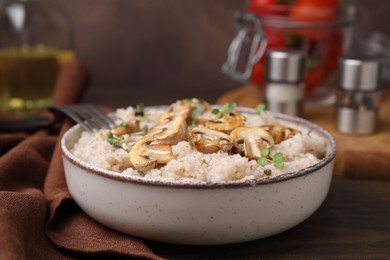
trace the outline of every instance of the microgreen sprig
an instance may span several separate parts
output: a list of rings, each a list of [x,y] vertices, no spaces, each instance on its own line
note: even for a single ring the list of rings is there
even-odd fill
[[[261,165],[259,166],[264,166],[267,160],[267,156],[269,152],[269,148],[264,148],[261,152],[261,157],[257,160],[257,164]]]
[[[215,108],[213,109],[212,109],[211,113],[217,118],[221,118],[223,114],[222,113],[219,109]]]
[[[256,115],[260,115],[262,112],[263,111],[266,109],[266,105],[263,103],[261,103],[257,105],[256,108],[255,113]]]
[[[230,103],[225,103],[222,109],[223,113],[228,114],[232,113],[235,110],[236,106],[236,102],[232,102]]]
[[[119,126],[124,127],[128,126],[129,123],[128,122],[124,122],[124,121],[120,123]]]
[[[275,168],[279,169],[283,169],[284,166],[283,155],[281,152],[278,152],[273,155],[272,159],[269,159],[269,148],[264,148],[261,152],[261,157],[257,159],[257,164],[261,166],[264,166],[267,161],[272,161]]]
[[[131,151],[131,147],[128,148],[123,146],[124,137],[123,136],[119,136],[119,137],[114,136],[112,132],[108,132],[107,135],[107,142],[115,148],[119,149],[123,149],[125,151],[129,153]]]
[[[136,116],[144,117],[145,115],[145,110],[144,112],[145,107],[143,103],[139,103],[138,105],[137,103],[135,115]]]
[[[275,168],[279,169],[283,169],[284,166],[283,155],[281,152],[278,152],[274,154],[272,158],[273,158],[274,166]]]
[[[218,109],[216,108],[212,109],[211,113],[217,118],[221,118],[224,114],[228,115],[232,113],[235,109],[236,107],[236,103],[234,102],[230,102],[232,103],[225,103],[222,108],[223,109]]]

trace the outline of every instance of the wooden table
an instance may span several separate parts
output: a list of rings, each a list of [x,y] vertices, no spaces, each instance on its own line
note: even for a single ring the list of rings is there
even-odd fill
[[[375,133],[368,135],[361,136],[342,134],[336,130],[334,122],[334,107],[331,106],[327,107],[306,109],[303,117],[319,125],[327,130],[335,137],[337,144],[337,152],[334,175],[343,177],[365,179],[390,180],[390,88],[386,87],[383,92],[379,116],[379,128]],[[263,102],[263,94],[261,88],[252,85],[248,85],[236,89],[224,94],[217,100],[217,104],[222,104],[234,101],[240,106],[254,107],[259,103]]]
[[[328,259],[390,259],[390,182],[381,181],[351,180],[339,178],[334,178],[328,196],[320,208],[304,222],[289,230],[271,237],[245,243],[219,246],[191,246],[175,245],[151,242],[146,243],[156,254],[171,259],[311,259],[315,258]]]

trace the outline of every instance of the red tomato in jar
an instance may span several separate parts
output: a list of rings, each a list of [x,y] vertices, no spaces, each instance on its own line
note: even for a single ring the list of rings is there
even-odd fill
[[[333,32],[329,40],[329,51],[324,64],[325,69],[325,73],[328,74],[332,72],[337,68],[338,62],[339,59],[342,54],[343,50],[343,36],[341,32]]]
[[[283,29],[277,28],[263,28],[263,32],[265,35],[267,39],[267,49],[274,48],[286,48],[286,33]]]
[[[251,78],[251,82],[255,84],[260,87],[261,86],[263,85],[264,81],[264,76],[265,64],[264,62],[265,58],[263,57],[253,66],[252,71]]]
[[[283,15],[284,16],[288,14],[288,4],[294,2],[291,0],[250,0],[248,8],[248,11],[254,13],[258,15],[272,15],[279,16]]]
[[[306,86],[305,87],[306,93],[310,93],[320,84],[324,77],[324,71],[322,66],[315,66],[317,67],[307,69],[306,71],[305,78],[305,82]]]
[[[292,21],[308,23],[309,26],[311,22],[312,23],[327,23],[333,21],[336,17],[337,13],[338,3],[336,0],[299,0],[293,5],[292,5],[290,10],[289,15]],[[309,39],[315,40],[323,38],[329,35],[331,28],[302,28],[295,31],[296,33]]]
[[[338,4],[338,0],[298,0],[295,2],[309,2],[321,5],[328,5],[337,6]]]

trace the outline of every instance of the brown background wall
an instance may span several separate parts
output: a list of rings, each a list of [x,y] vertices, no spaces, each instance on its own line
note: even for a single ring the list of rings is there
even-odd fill
[[[59,3],[69,13],[75,28],[75,47],[79,58],[87,64],[92,73],[92,86],[86,99],[105,104],[122,106],[130,105],[147,100],[149,104],[156,104],[170,102],[180,98],[196,96],[213,102],[220,94],[241,84],[230,79],[221,72],[221,66],[225,60],[228,47],[235,32],[233,12],[245,6],[246,1],[238,0],[167,0],[163,1],[143,0],[52,0]],[[343,0],[356,4],[360,13],[359,34],[366,36],[372,31],[381,31],[390,35],[390,0]],[[115,96],[117,100],[115,104],[106,100],[107,95]]]

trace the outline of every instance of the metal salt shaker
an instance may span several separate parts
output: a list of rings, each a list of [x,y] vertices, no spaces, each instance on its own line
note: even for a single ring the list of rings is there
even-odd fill
[[[266,59],[265,84],[265,102],[268,110],[270,111],[283,113],[295,116],[302,116],[303,112],[303,104],[305,91],[304,78],[304,54],[298,51],[282,50],[269,50]]]
[[[381,87],[381,63],[379,59],[354,57],[343,57],[339,60],[337,97],[336,110],[336,122],[338,131],[349,134],[368,134],[372,133],[376,130],[380,99]]]

